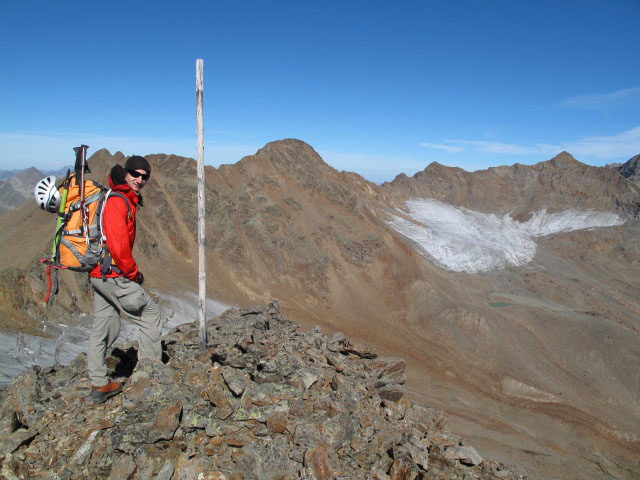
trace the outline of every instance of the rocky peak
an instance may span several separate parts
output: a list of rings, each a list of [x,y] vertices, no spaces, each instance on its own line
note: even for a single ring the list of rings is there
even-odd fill
[[[436,170],[440,169],[445,166],[436,161],[432,162],[424,169],[427,170]]]
[[[120,159],[114,156],[105,148],[101,148],[88,157],[87,162],[91,171],[88,177],[99,182],[106,184],[106,177],[111,168],[117,163],[122,163]]]
[[[392,182],[384,182],[384,184],[388,184],[393,182],[393,181],[404,181],[409,178],[406,173],[400,173],[392,180]]]
[[[636,183],[640,183],[640,177],[638,165],[640,162],[640,154],[633,157],[623,164],[618,167],[617,168],[621,175],[628,179],[635,180]]]
[[[484,459],[471,447],[462,445],[460,438],[445,431],[442,412],[413,403],[403,395],[405,361],[379,357],[367,346],[351,342],[343,334],[323,335],[318,328],[298,333],[296,324],[283,318],[276,302],[264,308],[230,310],[210,321],[207,329],[211,348],[200,352],[197,324],[184,324],[173,329],[163,340],[167,363],[137,362],[134,344],[125,343],[112,348],[108,360],[112,375],[126,382],[123,393],[100,405],[90,405],[84,397],[88,392],[85,355],[80,355],[71,365],[29,370],[15,380],[1,396],[0,453],[3,457],[2,472],[7,478],[76,478],[249,479],[302,478],[323,480],[365,478],[393,480],[423,478],[520,479],[492,460]]]
[[[293,139],[285,139],[268,143],[253,156],[244,157],[239,163],[239,165],[246,166],[252,170],[262,174],[266,170],[272,169],[280,173],[287,174],[293,174],[296,170],[303,169],[309,172],[338,172],[329,166],[311,146],[301,140]]]
[[[90,155],[89,160],[97,161],[99,159],[109,159],[109,160],[113,158],[113,156],[109,151],[109,150],[105,148],[101,148],[93,153],[94,154]]]
[[[563,151],[551,159],[546,162],[542,162],[542,164],[549,164],[562,169],[574,167],[579,166],[585,166],[585,164],[577,161],[569,152]]]
[[[32,166],[22,171],[17,174],[19,176],[29,177],[33,175],[42,175],[42,172],[35,167]]]

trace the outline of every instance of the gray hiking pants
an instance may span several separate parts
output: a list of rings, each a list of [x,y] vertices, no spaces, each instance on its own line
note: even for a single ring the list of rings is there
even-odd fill
[[[123,277],[107,278],[105,282],[99,278],[89,278],[94,291],[94,318],[88,346],[88,371],[91,385],[102,386],[109,383],[105,360],[106,350],[116,341],[121,329],[120,312],[139,327],[139,341],[138,360],[145,359],[161,361],[161,349],[162,317],[160,308],[147,294],[140,285]]]

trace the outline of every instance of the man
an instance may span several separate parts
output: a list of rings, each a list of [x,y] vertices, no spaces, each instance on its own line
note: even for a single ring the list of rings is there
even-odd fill
[[[132,255],[136,229],[136,211],[138,206],[143,206],[140,191],[149,179],[151,168],[147,160],[140,156],[131,156],[126,162],[125,166],[117,165],[112,168],[108,181],[113,193],[107,198],[102,221],[103,234],[106,238],[106,246],[111,259],[95,267],[89,274],[91,284],[94,290],[94,318],[88,346],[88,371],[91,384],[91,400],[95,403],[102,403],[120,392],[123,386],[121,382],[111,381],[108,376],[105,361],[106,350],[114,343],[120,333],[121,325],[120,315],[121,313],[140,327],[138,360],[149,359],[160,363],[162,354],[160,340],[162,328],[161,311],[157,304],[150,298],[142,287],[143,277]]]

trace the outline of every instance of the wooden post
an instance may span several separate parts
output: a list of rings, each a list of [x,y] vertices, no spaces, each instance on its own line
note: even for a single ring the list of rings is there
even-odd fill
[[[198,242],[199,264],[199,344],[200,350],[206,349],[207,345],[206,314],[206,265],[205,242],[205,210],[204,187],[204,150],[203,127],[203,59],[196,59],[196,116],[198,160],[197,165],[198,187]]]

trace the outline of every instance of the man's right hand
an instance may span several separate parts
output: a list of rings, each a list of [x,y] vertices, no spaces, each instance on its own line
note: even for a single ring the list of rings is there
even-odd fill
[[[135,282],[141,285],[143,284],[144,278],[142,272],[138,271],[137,275],[136,276],[133,280]]]

